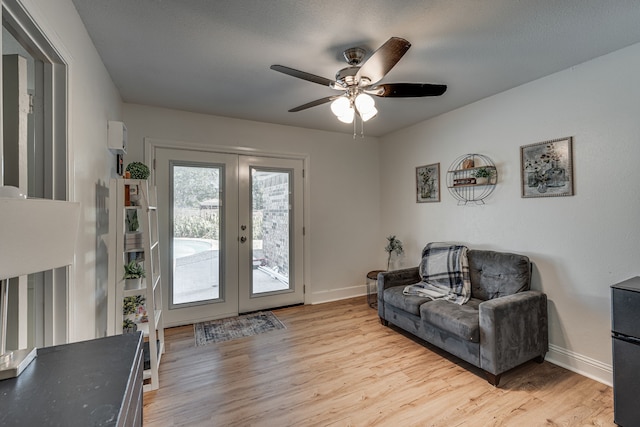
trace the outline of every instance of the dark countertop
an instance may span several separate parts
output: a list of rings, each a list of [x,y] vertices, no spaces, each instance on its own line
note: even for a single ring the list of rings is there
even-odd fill
[[[79,426],[107,426],[116,425],[130,379],[136,355],[143,336],[139,333],[114,336],[75,343],[44,348],[37,350],[37,358],[25,369],[19,377],[0,381],[0,426],[62,426],[66,427]]]
[[[613,288],[620,289],[637,292],[640,292],[640,277],[636,276],[619,283],[615,284],[611,286]]]

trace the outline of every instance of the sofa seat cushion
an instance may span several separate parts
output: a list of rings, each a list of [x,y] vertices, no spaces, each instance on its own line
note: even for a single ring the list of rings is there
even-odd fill
[[[466,304],[460,305],[441,299],[424,304],[420,308],[420,315],[422,320],[438,328],[464,340],[478,343],[480,341],[479,324],[479,305],[483,300],[471,298]]]
[[[426,302],[431,300],[430,298],[411,295],[403,295],[404,286],[396,286],[384,290],[383,297],[384,303],[385,303],[412,314],[416,316],[420,316],[420,306]]]

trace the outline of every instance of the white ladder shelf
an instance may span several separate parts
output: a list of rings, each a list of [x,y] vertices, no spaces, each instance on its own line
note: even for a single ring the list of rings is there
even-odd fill
[[[144,391],[156,390],[159,386],[158,370],[161,358],[165,350],[164,327],[160,265],[157,201],[156,189],[145,180],[129,179],[112,179],[110,187],[110,240],[109,272],[108,315],[108,335],[123,334],[123,309],[125,298],[141,296],[145,298],[146,319],[137,317],[134,321],[138,331],[144,333],[145,366],[149,360],[149,366],[145,368],[143,375],[144,381]],[[125,289],[124,268],[132,259],[143,266],[146,275],[138,289]],[[137,231],[130,231],[127,218],[131,220],[135,217],[138,221]]]

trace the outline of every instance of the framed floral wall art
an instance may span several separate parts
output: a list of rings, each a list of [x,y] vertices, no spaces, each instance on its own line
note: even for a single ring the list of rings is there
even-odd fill
[[[440,164],[438,163],[416,167],[416,193],[417,197],[416,199],[417,203],[432,202],[440,202]]]
[[[569,196],[573,195],[572,137],[564,138],[541,142],[521,147],[521,185],[523,198]]]

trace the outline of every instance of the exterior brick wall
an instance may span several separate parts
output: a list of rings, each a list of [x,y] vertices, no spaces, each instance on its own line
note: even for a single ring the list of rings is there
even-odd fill
[[[262,223],[263,239],[263,251],[268,267],[275,270],[285,276],[289,277],[289,242],[290,238],[289,231],[289,174],[277,173],[262,175],[260,185],[262,186],[264,206]]]

